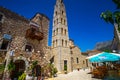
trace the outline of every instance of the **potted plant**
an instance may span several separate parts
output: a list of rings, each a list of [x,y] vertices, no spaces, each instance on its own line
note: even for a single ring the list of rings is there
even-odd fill
[[[15,65],[12,60],[11,60],[9,64],[8,65],[8,70],[11,74],[11,71],[15,69]]]
[[[67,65],[64,65],[64,73],[67,74]]]
[[[11,60],[7,66],[8,70],[8,73],[11,74],[14,69],[15,71],[15,63],[14,65],[13,60]],[[16,76],[15,79],[17,78]],[[10,77],[10,76],[9,75],[9,77]]]
[[[4,70],[5,66],[3,65],[5,64],[0,64],[0,78],[1,80]]]
[[[59,72],[57,70],[57,68],[53,67],[52,71],[53,69],[53,76],[56,77],[58,75],[55,73]]]
[[[26,76],[25,72],[24,74],[23,72],[21,76],[19,76],[18,80],[25,80]]]

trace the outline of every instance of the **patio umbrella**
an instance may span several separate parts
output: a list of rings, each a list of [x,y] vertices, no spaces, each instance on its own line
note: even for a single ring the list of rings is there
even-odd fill
[[[120,59],[120,55],[115,53],[102,52],[102,53],[97,54],[86,58],[87,60],[88,58],[90,62],[102,62],[115,61],[119,61]]]

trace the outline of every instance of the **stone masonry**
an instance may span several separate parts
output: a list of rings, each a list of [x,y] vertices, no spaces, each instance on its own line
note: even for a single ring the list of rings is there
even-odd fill
[[[81,52],[80,48],[75,45],[73,40],[70,40],[69,37],[69,33],[68,29],[66,12],[63,0],[56,0],[56,3],[53,17],[53,21],[52,40],[52,46],[48,46],[49,25],[49,18],[43,14],[37,13],[29,20],[24,17],[9,10],[5,8],[1,7],[0,8],[0,57],[0,63],[6,63],[5,73],[6,75],[7,69],[8,71],[7,66],[13,58],[13,62],[17,65],[20,61],[22,64],[25,63],[25,68],[21,68],[22,72],[26,70],[29,66],[32,60],[37,60],[39,65],[43,67],[47,64],[49,63],[53,63],[59,72],[63,72],[65,71],[70,72],[76,69],[83,68],[87,66],[87,64],[86,59],[85,61],[86,56],[81,54]],[[11,75],[10,73],[9,76]]]
[[[52,38],[52,54],[54,57],[54,62],[53,62],[58,70],[58,72],[62,73],[68,71],[66,72],[70,72],[76,69],[82,68],[86,67],[86,63],[87,63],[85,59],[87,57],[83,55],[82,56],[80,49],[81,48],[79,48],[76,46],[75,46],[73,41],[71,40],[69,40],[69,32],[68,30],[69,26],[67,24],[67,18],[66,13],[65,6],[63,2],[63,0],[56,0],[56,1],[53,17],[53,23]]]
[[[26,70],[28,66],[29,68],[29,64],[31,60],[37,60],[40,65],[40,66],[44,66],[46,63],[46,61],[42,61],[44,56],[45,56],[47,47],[48,45],[48,40],[49,22],[49,18],[42,14],[37,13],[31,20],[29,20],[9,10],[5,8],[1,7],[0,8],[0,15],[2,15],[0,23],[1,23],[0,28],[1,26],[0,35],[0,53],[3,58],[4,58],[0,63],[6,62],[7,63],[5,64],[8,65],[11,59],[7,59],[11,57],[8,56],[13,56],[13,61],[15,62],[19,60],[23,60],[25,63],[25,68]],[[27,30],[34,30],[36,31],[32,32],[34,38],[29,37],[31,36],[26,37],[27,33]],[[6,68],[5,69],[5,73],[7,70],[7,65]],[[11,37],[12,38],[8,40],[9,37]],[[39,36],[42,34],[44,36]],[[13,53],[10,52],[12,51]],[[0,58],[2,58],[1,56]]]

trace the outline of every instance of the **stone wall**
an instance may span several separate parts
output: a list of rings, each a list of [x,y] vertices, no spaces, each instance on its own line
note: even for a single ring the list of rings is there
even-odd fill
[[[86,68],[87,67],[87,63],[85,58],[88,56],[86,56],[81,54],[81,53],[80,49],[76,46],[75,46],[71,49],[71,53],[72,57],[71,55],[72,59],[72,69],[75,70],[79,68],[79,69],[82,68]],[[78,59],[78,60],[77,61],[77,59]]]
[[[1,25],[2,30],[1,28],[0,39],[1,39],[0,42],[1,43],[0,46],[2,44],[3,38],[2,38],[4,34],[8,34],[12,36],[12,40],[11,40],[9,45],[8,46],[8,50],[15,50],[14,56],[16,57],[21,55],[21,54],[25,57],[29,57],[24,55],[28,53],[28,52],[25,51],[25,47],[27,44],[32,46],[32,51],[30,52],[34,54],[33,55],[37,53],[38,54],[40,54],[38,55],[42,57],[44,56],[46,52],[46,48],[48,44],[48,38],[49,24],[49,20],[45,15],[41,14],[39,14],[42,18],[43,19],[39,21],[39,24],[42,20],[42,31],[44,35],[44,36],[43,40],[38,41],[38,40],[35,39],[25,38],[26,30],[28,30],[30,27],[29,22],[30,24],[30,20],[27,19],[9,10],[2,7],[0,7],[0,13],[2,13],[4,17],[4,20],[2,24]],[[33,19],[35,17],[34,15]]]

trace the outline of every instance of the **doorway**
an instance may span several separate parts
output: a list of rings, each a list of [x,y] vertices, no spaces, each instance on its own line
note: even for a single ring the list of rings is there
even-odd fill
[[[64,71],[67,71],[67,60],[64,60]]]
[[[19,76],[23,73],[24,73],[25,69],[25,61],[23,60],[17,60],[13,63],[15,64],[15,69],[12,71],[11,76],[12,80],[15,78],[17,78],[17,80]]]

